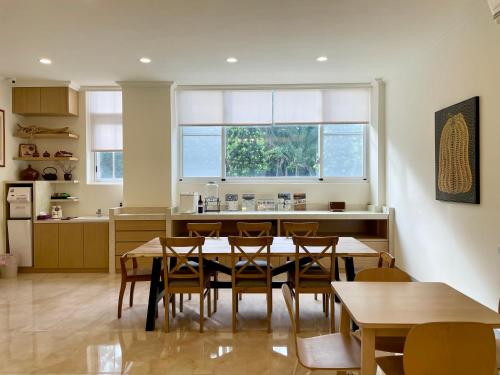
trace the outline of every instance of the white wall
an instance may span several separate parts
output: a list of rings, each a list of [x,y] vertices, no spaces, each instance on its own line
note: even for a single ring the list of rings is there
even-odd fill
[[[387,79],[387,158],[388,204],[396,209],[396,252],[398,265],[418,279],[428,281],[443,281],[496,310],[500,293],[500,240],[500,64],[500,26],[494,23],[485,2],[471,2],[463,17],[463,22],[455,25],[449,34],[438,40],[423,53],[421,60],[402,63],[402,72]],[[481,205],[475,205],[435,201],[434,132],[434,115],[436,111],[476,95],[480,96],[480,133]]]

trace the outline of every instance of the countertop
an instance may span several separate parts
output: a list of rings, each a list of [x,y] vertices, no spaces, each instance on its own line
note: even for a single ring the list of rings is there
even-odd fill
[[[93,216],[81,216],[79,217],[74,218],[67,220],[56,219],[38,220],[34,220],[34,224],[45,223],[61,224],[82,223],[105,222],[106,222],[110,221],[108,216],[99,216],[101,217]]]
[[[167,220],[182,220],[227,219],[240,219],[244,218],[253,219],[291,219],[295,218],[302,219],[308,219],[347,220],[351,219],[384,220],[388,219],[389,213],[387,212],[357,211],[331,212],[330,211],[223,211],[219,212],[211,212],[200,214],[173,213],[167,216]]]

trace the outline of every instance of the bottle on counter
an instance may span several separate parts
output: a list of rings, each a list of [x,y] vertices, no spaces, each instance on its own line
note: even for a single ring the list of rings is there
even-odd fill
[[[198,204],[198,213],[200,214],[204,212],[204,205],[201,194],[199,195]]]

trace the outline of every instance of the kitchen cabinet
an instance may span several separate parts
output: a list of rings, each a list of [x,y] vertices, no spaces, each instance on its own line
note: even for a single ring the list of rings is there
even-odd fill
[[[59,225],[55,224],[34,224],[34,263],[36,268],[57,268],[59,265]]]
[[[34,223],[34,250],[35,256],[34,269],[63,270],[67,272],[91,270],[94,271],[108,269],[109,249],[108,235],[109,226],[107,222],[100,222],[78,223],[64,222],[66,223]]]
[[[12,103],[13,113],[29,116],[78,116],[78,99],[79,95],[77,91],[67,87],[14,87],[12,90]]]

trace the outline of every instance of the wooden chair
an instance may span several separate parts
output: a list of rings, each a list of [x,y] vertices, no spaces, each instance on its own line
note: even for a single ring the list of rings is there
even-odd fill
[[[271,333],[272,295],[272,283],[271,268],[269,264],[270,252],[271,245],[273,241],[273,237],[268,236],[262,237],[241,237],[229,236],[229,242],[231,249],[232,277],[232,323],[233,333],[237,330],[238,295],[242,293],[265,293],[267,302],[267,330]],[[264,262],[260,261],[264,257]],[[250,253],[248,247],[252,250]]]
[[[403,356],[377,357],[377,363],[386,375],[423,375],[428,374],[451,375],[493,375],[496,371],[495,348],[495,341],[493,331],[490,326],[481,323],[461,322],[438,322],[418,325],[411,329],[407,337]]]
[[[297,358],[297,362],[294,372],[295,375],[298,363],[309,370],[320,370],[355,371],[360,370],[361,362],[361,352],[360,343],[349,335],[345,335],[338,333],[306,338],[298,337],[296,329],[297,324],[293,306],[293,297],[290,289],[285,283],[282,287],[282,291],[290,318],[295,344]]]
[[[208,316],[211,317],[210,302],[210,279],[209,274],[205,272],[203,265],[202,245],[204,244],[205,237],[178,237],[170,238],[160,237],[160,241],[162,248],[165,298],[169,301],[171,296],[182,293],[192,293],[200,295],[200,316],[199,320],[200,328],[200,332],[203,332],[204,314],[204,299],[207,295],[207,304]],[[165,332],[169,332],[169,311],[168,304],[165,305]],[[189,260],[191,258],[197,258],[197,263]],[[172,308],[174,317],[175,305],[173,303]],[[170,258],[174,258],[176,262],[169,262]],[[184,249],[181,253],[180,249]],[[185,251],[186,247],[189,250]]]
[[[379,253],[378,266],[378,268],[384,268],[382,267],[390,268],[394,268],[395,266],[395,260],[394,256],[387,252],[383,251]]]
[[[129,306],[132,307],[133,305],[133,300],[135,285],[136,282],[151,282],[151,269],[142,269],[138,268],[137,258],[128,257],[126,253],[120,257],[121,277],[121,283],[118,302],[118,319],[120,319],[122,314],[122,309],[123,299],[126,288],[126,284],[130,282],[131,284],[130,289]],[[127,262],[131,260],[132,262],[132,269],[127,269]]]
[[[222,227],[222,222],[215,222],[213,223],[187,223],[187,229],[189,233],[189,237],[206,237],[219,238]],[[216,286],[214,289],[213,304],[213,313],[217,312],[218,289]],[[218,274],[216,269],[205,268],[210,272],[210,274],[213,278],[214,283],[216,284],[218,280]],[[182,313],[183,309],[183,293],[180,296],[180,304],[179,308]],[[191,300],[191,294],[187,297]],[[218,257],[214,260],[218,261]]]
[[[240,237],[256,237],[269,236],[272,228],[272,222],[237,222],[237,229]]]
[[[374,268],[362,270],[355,276],[355,282],[412,282],[411,277],[405,272],[395,268]],[[376,350],[397,353],[403,353],[406,337],[376,337],[375,342],[375,346]],[[361,340],[361,332],[357,330],[352,334],[359,340]]]
[[[312,236],[316,236],[319,228],[319,222],[284,222],[283,227],[285,231],[285,235],[287,238],[291,236],[306,236],[304,237]]]
[[[338,241],[338,236],[318,237],[309,237],[293,236],[293,241],[296,247],[295,256],[295,267],[293,271],[289,272],[289,282],[294,291],[295,299],[295,309],[296,331],[300,333],[300,294],[308,293],[315,294],[326,294],[326,300],[324,306],[326,316],[328,316],[328,306],[330,301],[332,311],[334,308],[334,301],[330,298],[332,291],[330,283],[334,280],[335,272],[335,252]],[[306,264],[300,265],[300,258],[308,258],[311,260]],[[325,266],[320,262],[324,259],[330,259],[329,267]],[[331,314],[331,330],[334,331],[334,314]],[[319,247],[323,249],[319,252],[310,251],[311,247]]]

